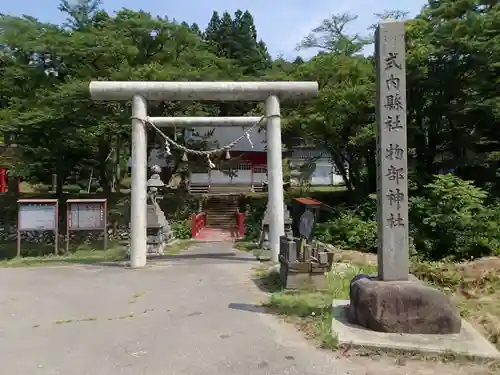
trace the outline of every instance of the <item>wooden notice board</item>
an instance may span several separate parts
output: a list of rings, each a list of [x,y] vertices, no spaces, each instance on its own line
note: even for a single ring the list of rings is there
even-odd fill
[[[66,250],[69,251],[70,235],[71,231],[102,231],[104,236],[104,249],[107,249],[107,199],[68,199],[66,202]]]
[[[54,231],[54,252],[57,256],[58,250],[58,240],[59,232],[58,224],[59,220],[58,201],[57,199],[21,199],[17,200],[18,206],[17,245],[17,256],[21,256],[21,232],[36,231],[40,232],[47,231]]]

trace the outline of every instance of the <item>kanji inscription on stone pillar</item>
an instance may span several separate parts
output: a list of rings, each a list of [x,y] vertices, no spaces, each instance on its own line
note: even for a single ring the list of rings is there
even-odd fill
[[[378,209],[377,213],[378,233],[378,275],[381,280],[389,281],[408,280],[409,268],[408,219],[408,187],[407,148],[405,50],[405,33],[403,21],[385,20],[379,24],[375,36],[376,70],[377,78],[376,82],[377,88],[376,110],[377,114],[377,193]]]

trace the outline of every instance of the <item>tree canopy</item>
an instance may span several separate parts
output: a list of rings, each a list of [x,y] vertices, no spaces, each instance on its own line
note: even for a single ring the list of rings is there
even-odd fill
[[[88,173],[92,169],[106,189],[111,189],[113,164],[128,159],[130,132],[130,103],[95,103],[89,99],[88,84],[91,80],[318,80],[321,92],[317,99],[298,104],[283,103],[284,142],[299,136],[329,151],[349,190],[362,197],[375,191],[375,162],[374,59],[367,51],[373,40],[369,28],[364,35],[348,33],[348,26],[357,16],[349,14],[330,14],[298,44],[298,49],[315,48],[319,53],[307,62],[299,56],[293,61],[270,57],[264,41],[258,37],[253,17],[248,11],[213,13],[205,28],[140,11],[123,9],[111,15],[102,10],[100,0],[80,0],[75,3],[62,0],[58,9],[67,15],[63,25],[46,24],[32,17],[0,15],[0,131],[6,135],[4,143],[16,143],[14,163],[9,155],[12,173],[36,180],[48,180],[51,173],[58,173],[60,187],[74,173]],[[500,4],[492,0],[430,0],[420,13],[406,22],[407,44],[408,143],[410,148],[412,180],[418,188],[427,185],[434,174],[449,169],[494,192],[500,191],[496,178],[500,170]],[[151,115],[239,115],[261,111],[261,107],[250,103],[220,104],[168,102],[151,104]],[[407,14],[397,10],[383,11],[378,17],[406,18]]]

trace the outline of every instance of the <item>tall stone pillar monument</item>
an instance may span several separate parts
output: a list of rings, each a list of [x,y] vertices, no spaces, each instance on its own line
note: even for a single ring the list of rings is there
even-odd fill
[[[409,257],[408,240],[408,191],[406,101],[405,35],[403,22],[391,21],[381,22],[376,32],[376,77],[377,93],[376,100],[377,134],[377,162],[378,244],[378,271],[379,279],[386,281],[407,280],[409,270],[408,261]]]
[[[405,26],[403,21],[387,20],[379,25],[376,32],[376,84],[377,88],[376,103],[377,125],[377,194],[378,208],[377,213],[378,235],[378,276],[358,275],[350,282],[350,302],[347,313],[350,322],[376,331],[396,333],[437,334],[459,333],[461,329],[461,319],[458,311],[445,294],[418,281],[409,280],[408,195],[408,186],[406,108],[405,37]]]

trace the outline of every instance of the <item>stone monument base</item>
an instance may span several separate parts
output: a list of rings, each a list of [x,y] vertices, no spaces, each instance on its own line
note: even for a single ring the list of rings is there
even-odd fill
[[[433,288],[418,281],[381,281],[376,278],[365,275],[359,275],[352,279],[350,286],[350,302],[347,312],[347,317],[350,323],[359,325],[368,329],[380,332],[393,333],[426,334],[455,334],[461,332],[461,318],[457,309],[445,294]]]
[[[500,359],[500,354],[497,349],[466,321],[462,319],[462,331],[458,334],[446,334],[440,335],[393,333],[378,332],[350,323],[347,318],[347,312],[350,300],[334,300],[332,306],[332,335],[340,347],[370,349],[386,351],[407,352],[413,354],[417,352],[423,354],[442,354],[447,356],[453,353],[463,356],[481,359]]]
[[[282,284],[285,289],[293,290],[311,287],[316,290],[328,290],[328,280],[324,273],[329,272],[329,265],[320,264],[309,262],[304,262],[290,263],[280,258],[280,279]]]

